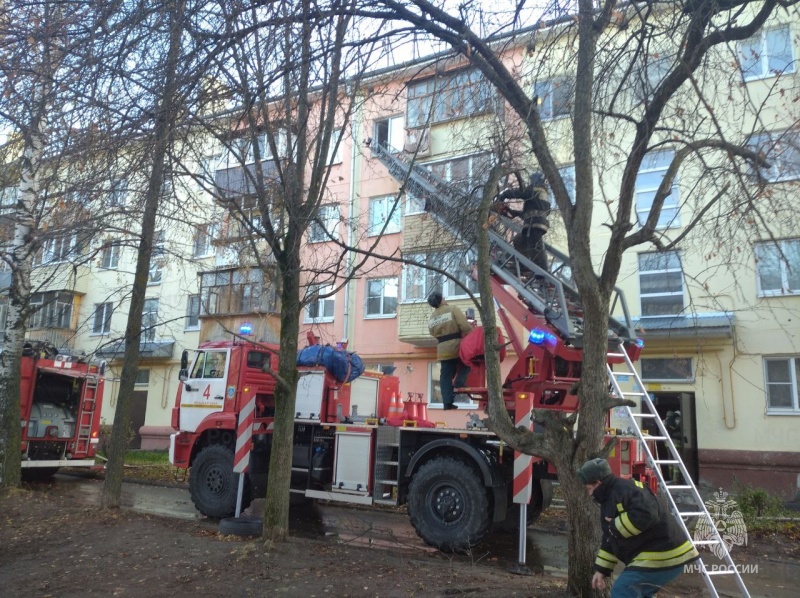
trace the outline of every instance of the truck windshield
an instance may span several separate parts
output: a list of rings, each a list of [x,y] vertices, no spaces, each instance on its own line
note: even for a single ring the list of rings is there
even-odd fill
[[[201,352],[195,363],[191,376],[193,378],[222,378],[225,372],[226,352]]]

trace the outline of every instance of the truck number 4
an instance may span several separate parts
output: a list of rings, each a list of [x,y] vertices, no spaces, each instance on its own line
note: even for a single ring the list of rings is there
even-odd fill
[[[205,399],[210,399],[210,393],[211,395],[210,389],[210,385],[208,385],[203,393],[203,397],[207,398]]]

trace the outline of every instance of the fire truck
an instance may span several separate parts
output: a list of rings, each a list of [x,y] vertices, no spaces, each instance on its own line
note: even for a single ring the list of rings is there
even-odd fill
[[[21,361],[21,391],[20,395],[21,425],[22,477],[27,480],[40,481],[50,479],[60,467],[91,467],[95,465],[95,456],[99,439],[100,416],[104,382],[103,364],[93,364],[58,353],[53,348],[41,343],[26,343]]]
[[[396,377],[368,372],[350,382],[340,382],[324,367],[300,367],[295,419],[291,493],[307,498],[362,505],[406,505],[411,522],[424,542],[443,550],[460,550],[477,544],[495,527],[515,527],[515,454],[481,423],[478,409],[464,429],[433,427],[410,400],[398,407],[402,392]],[[275,381],[264,369],[277,370],[276,347],[232,341],[202,343],[191,361],[185,351],[172,423],[177,432],[170,440],[170,461],[177,467],[188,468],[191,497],[198,510],[208,517],[227,518],[235,513],[238,489],[234,466],[237,450],[237,427],[247,406],[254,405],[249,468],[243,484],[243,506],[265,491],[271,447]],[[549,269],[543,270],[514,249],[509,240],[515,223],[499,217],[490,230],[492,284],[500,318],[509,333],[524,327],[527,337],[509,336],[516,358],[503,386],[504,401],[516,423],[522,404],[529,415],[535,409],[577,410],[576,384],[581,376],[582,309],[567,257],[548,245]],[[447,220],[466,199],[430,172],[404,159],[402,153],[372,144],[373,154],[418,197],[425,197],[430,212],[457,238],[475,238],[474,224]],[[621,351],[635,361],[641,352],[622,293],[618,291],[609,323],[609,364],[622,362]],[[555,472],[549,463],[533,457],[522,474],[531,480],[527,515],[529,523],[550,503]],[[646,477],[646,462],[636,437],[620,435],[612,465],[620,475]],[[467,388],[459,389],[483,407],[488,397],[481,360],[473,365]]]

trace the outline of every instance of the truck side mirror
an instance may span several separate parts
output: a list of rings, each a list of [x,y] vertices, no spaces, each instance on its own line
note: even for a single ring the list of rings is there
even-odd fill
[[[179,372],[179,379],[181,382],[185,382],[188,378],[188,370],[184,368],[181,368]]]
[[[182,353],[180,367],[181,365],[181,372],[185,373],[188,368],[188,350],[184,350]]]

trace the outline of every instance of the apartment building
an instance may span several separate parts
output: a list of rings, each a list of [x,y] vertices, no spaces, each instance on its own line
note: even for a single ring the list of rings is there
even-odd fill
[[[409,257],[443,268],[473,292],[472,256],[430,219],[420,199],[399,192],[402,185],[371,152],[372,143],[408,151],[440,177],[466,189],[483,183],[499,135],[514,145],[502,104],[486,80],[458,59],[417,62],[377,73],[363,85],[359,106],[331,157],[328,197],[308,233],[303,262],[311,266],[338,254],[332,236],[373,255],[347,253],[337,276],[306,276],[304,291],[311,299],[301,317],[301,347],[309,332],[327,344],[345,343],[371,368],[395,372],[404,392],[421,393],[429,405],[430,418],[454,426],[463,424],[474,404],[462,402],[458,411],[441,411],[434,340],[427,333],[427,294],[437,287],[462,310],[472,307],[462,287],[422,269],[390,258]],[[730,488],[736,479],[793,497],[800,486],[800,348],[800,278],[800,243],[793,215],[776,214],[772,235],[739,233],[726,245],[696,237],[671,251],[658,253],[641,245],[625,255],[619,281],[646,341],[638,368],[663,417],[671,410],[682,412],[682,447],[687,466],[701,484]],[[280,310],[269,271],[241,258],[242,222],[257,223],[259,216],[242,184],[244,171],[255,163],[234,164],[212,148],[203,167],[213,169],[213,179],[221,191],[238,197],[239,219],[223,213],[192,181],[176,183],[177,193],[196,208],[187,222],[165,221],[151,269],[140,372],[134,404],[135,447],[166,447],[181,352],[205,340],[224,338],[232,330],[247,330],[254,340],[277,341]],[[792,193],[800,177],[796,107],[776,90],[776,81],[796,95],[797,21],[770,22],[758,35],[737,45],[723,61],[737,64],[739,85],[710,94],[720,120],[768,157],[769,169],[763,173],[772,194]],[[124,289],[131,276],[134,251],[103,238],[101,256],[68,286],[74,298],[69,316],[55,304],[55,317],[33,321],[32,336],[38,328],[70,329],[74,347],[108,359],[111,382],[105,386],[104,417],[111,423],[118,384],[120,345],[126,315]],[[567,186],[574,180],[568,132],[571,106],[568,67],[557,65],[546,72],[530,53],[530,37],[505,47],[504,58],[532,95],[536,95]],[[677,234],[696,216],[684,196],[716,193],[715,187],[702,188],[703,173],[695,164],[680,169],[659,227]],[[647,158],[636,179],[637,222],[646,218],[656,191],[677,148],[666,139]],[[622,174],[610,150],[595,182],[599,202],[612,195]],[[652,67],[630,91],[633,101],[644,102],[660,71]],[[598,265],[608,236],[603,210],[596,209],[595,237]],[[564,236],[555,217],[547,242],[563,246]],[[531,173],[537,165],[523,162],[520,166]],[[356,276],[338,289],[347,272]],[[760,111],[737,109],[758,104]]]

